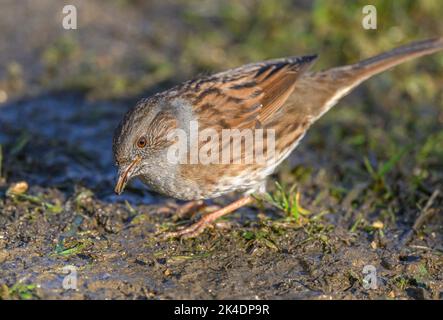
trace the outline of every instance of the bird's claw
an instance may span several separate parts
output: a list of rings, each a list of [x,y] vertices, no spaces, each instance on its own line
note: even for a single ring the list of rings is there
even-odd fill
[[[165,239],[176,238],[180,238],[185,239],[197,237],[199,235],[210,225],[210,222],[204,221],[205,220],[201,220],[183,229],[172,232],[170,232],[166,233],[164,237]]]

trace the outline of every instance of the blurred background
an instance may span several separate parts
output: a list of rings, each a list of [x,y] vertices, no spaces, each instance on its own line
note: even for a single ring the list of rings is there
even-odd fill
[[[2,100],[55,88],[87,90],[91,97],[115,97],[139,94],[166,81],[174,83],[204,73],[219,70],[273,57],[319,53],[320,57],[315,69],[326,68],[355,61],[416,39],[422,39],[441,35],[443,28],[443,4],[436,0],[371,1],[378,10],[378,30],[364,30],[361,25],[363,8],[368,1],[265,1],[261,0],[229,1],[167,1],[110,0],[106,1],[2,0],[0,15],[1,40],[0,49],[0,86]],[[442,102],[441,81],[441,72],[432,71],[443,65],[443,59],[440,55],[409,63],[384,76],[379,82],[397,82],[392,89],[422,100],[433,97]],[[78,30],[63,30],[62,25],[62,9],[68,3],[77,7]],[[428,72],[414,72],[417,64]]]

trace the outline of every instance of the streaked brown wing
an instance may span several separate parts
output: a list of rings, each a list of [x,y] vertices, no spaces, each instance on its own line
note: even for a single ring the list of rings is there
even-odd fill
[[[204,119],[204,125],[217,129],[229,128],[233,129],[254,128],[265,126],[283,105],[294,89],[297,78],[315,62],[316,56],[299,57],[278,59],[248,65],[224,72],[185,84],[186,91],[191,93],[186,97],[192,103],[194,112],[200,120]]]

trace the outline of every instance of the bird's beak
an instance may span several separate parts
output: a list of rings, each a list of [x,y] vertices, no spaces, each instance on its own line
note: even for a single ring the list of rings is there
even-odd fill
[[[130,164],[130,165],[123,169],[124,170],[119,170],[119,175],[117,183],[114,190],[117,195],[120,195],[123,191],[132,174],[133,174],[134,169],[141,159],[138,155]]]

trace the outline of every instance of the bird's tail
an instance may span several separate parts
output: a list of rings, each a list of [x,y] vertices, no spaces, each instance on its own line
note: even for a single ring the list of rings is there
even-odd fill
[[[302,97],[296,97],[298,92],[305,90],[305,94],[309,94],[305,89],[311,87],[317,91],[312,93],[311,97],[315,96],[312,102],[307,109],[308,113],[315,118],[318,118],[332,107],[341,98],[362,82],[370,77],[387,70],[397,65],[412,59],[437,52],[443,49],[443,38],[437,38],[428,40],[411,43],[354,64],[330,69],[322,72],[306,73],[297,81],[293,97],[297,100]]]
[[[425,40],[411,43],[407,45],[396,48],[392,50],[362,61],[350,66],[354,71],[355,73],[352,80],[358,83],[376,74],[380,73],[406,61],[443,50],[443,38],[437,38],[435,39]],[[337,68],[338,73],[341,68]]]

